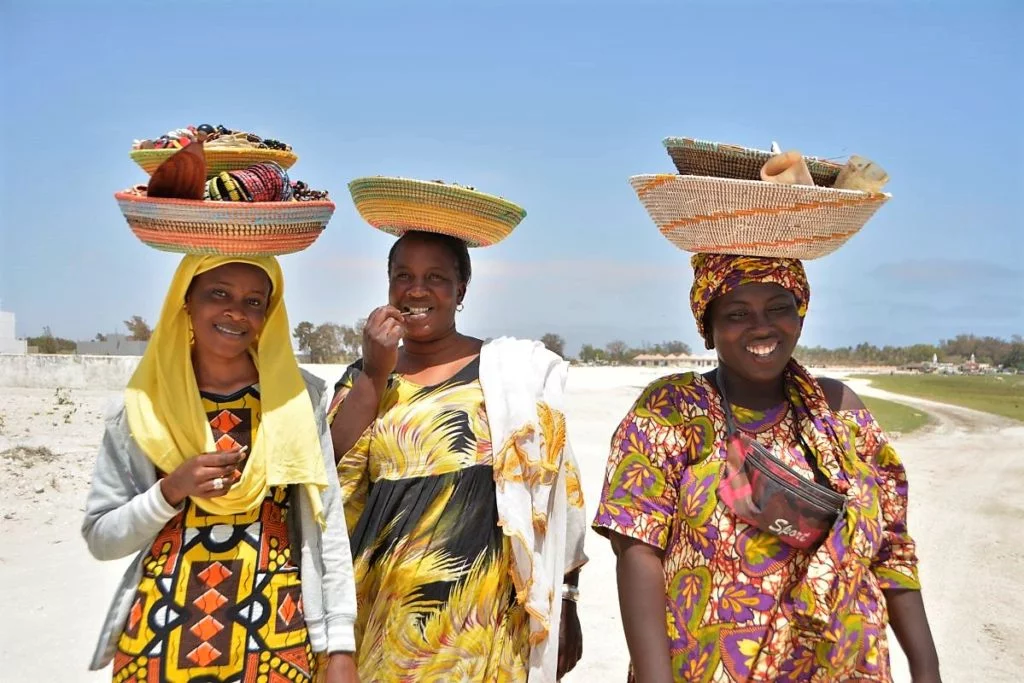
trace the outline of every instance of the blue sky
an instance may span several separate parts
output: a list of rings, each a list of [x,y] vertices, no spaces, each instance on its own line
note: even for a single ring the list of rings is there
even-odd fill
[[[177,257],[146,248],[131,235],[111,195],[146,178],[127,156],[132,140],[191,123],[220,123],[288,141],[301,157],[291,176],[329,190],[339,207],[325,233],[307,253],[283,257],[291,320],[351,322],[386,300],[385,258],[391,239],[360,221],[345,186],[354,177],[377,174],[455,180],[525,205],[529,215],[510,239],[474,254],[474,278],[459,326],[477,336],[562,334],[572,350],[583,342],[684,340],[698,346],[686,296],[692,279],[687,256],[661,237],[626,182],[630,175],[674,170],[660,140],[674,134],[765,147],[772,141],[819,156],[866,155],[889,170],[894,198],[841,251],[808,265],[813,295],[803,342],[826,345],[932,342],[963,332],[1004,336],[1024,332],[1024,94],[1024,11],[1020,2],[556,2],[172,3],[89,3],[86,8],[52,2],[0,0],[0,114],[5,136],[0,148],[0,301],[17,314],[18,335],[36,335],[48,324],[56,335],[82,339],[117,329],[133,313],[155,321]]]

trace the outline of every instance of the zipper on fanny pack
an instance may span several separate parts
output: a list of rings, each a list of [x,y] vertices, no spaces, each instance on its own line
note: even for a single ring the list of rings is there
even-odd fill
[[[830,502],[834,501],[837,504],[846,497],[832,489],[813,480],[809,480],[802,477],[795,470],[766,448],[758,444],[761,448],[758,453],[785,469],[793,471],[795,475],[805,482],[810,487],[810,491],[815,495],[821,496],[823,500]],[[813,470],[813,465],[808,464]]]
[[[758,462],[756,458],[747,457],[746,461],[786,490],[807,502],[812,504],[828,512],[837,512],[845,498],[834,492],[830,492],[836,498],[829,497],[814,488],[808,489],[800,489],[773,472],[768,466]],[[811,487],[819,487],[813,481],[805,480]],[[775,458],[771,458],[777,462],[781,462]]]
[[[757,462],[756,458],[746,457],[755,467],[787,490],[808,502],[816,505],[829,512],[844,512],[846,505],[846,497],[827,486],[816,481],[820,474],[816,461],[809,463],[815,480],[806,480],[798,474],[795,475],[808,483],[810,491],[800,490],[774,473],[767,466]],[[721,366],[715,372],[715,381],[725,415],[727,436],[731,436],[738,433],[726,393],[722,377]],[[761,447],[755,452],[767,457],[786,470],[793,469],[776,457],[772,453],[752,439],[751,444]],[[802,435],[798,434],[801,442],[807,447]],[[813,458],[813,450],[809,453]]]

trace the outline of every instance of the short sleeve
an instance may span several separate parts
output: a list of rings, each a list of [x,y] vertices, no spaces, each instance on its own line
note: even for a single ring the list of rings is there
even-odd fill
[[[334,391],[334,395],[328,411],[328,423],[332,424],[339,408],[344,399],[352,388],[356,378],[362,371],[362,360],[359,359],[347,367],[339,381],[335,384]]]
[[[706,395],[696,384],[695,375],[689,374],[659,379],[647,387],[620,423],[612,439],[603,488],[592,527],[606,537],[612,532],[635,539],[663,550],[667,547],[676,513],[681,475],[684,467],[706,456],[714,442],[711,422],[697,405],[697,398]]]

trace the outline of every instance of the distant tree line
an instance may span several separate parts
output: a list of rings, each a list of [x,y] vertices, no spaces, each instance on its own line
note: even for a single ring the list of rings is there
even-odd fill
[[[866,342],[851,346],[832,348],[798,346],[794,353],[796,358],[806,365],[839,365],[852,366],[867,365],[900,366],[931,361],[934,356],[941,362],[958,364],[968,361],[972,355],[978,363],[1024,370],[1024,335],[1014,335],[1008,340],[987,336],[961,334],[952,339],[942,340],[937,344],[915,344],[907,346],[876,346]],[[327,322],[316,325],[308,321],[300,322],[293,331],[300,352],[307,355],[310,363],[335,363],[350,362],[360,356],[365,318],[350,326]],[[621,340],[614,340],[601,347],[588,343],[583,345],[578,355],[579,361],[587,363],[630,363],[640,354],[691,354],[691,347],[683,341],[674,340],[657,343],[643,343],[634,348]],[[76,352],[76,341],[54,336],[47,325],[42,335],[27,338],[27,344],[44,354],[63,354]],[[137,315],[124,322],[131,339],[148,340],[153,332],[142,317]],[[549,349],[565,358],[565,339],[556,333],[546,333],[540,340]],[[97,333],[96,339],[101,342],[106,336]]]
[[[77,347],[76,342],[72,340],[53,336],[50,326],[44,326],[42,335],[34,337],[27,337],[26,342],[28,347],[36,349],[38,353],[45,354],[65,354],[74,353]]]
[[[308,321],[300,322],[293,331],[300,352],[308,355],[309,363],[345,363],[353,361],[361,355],[363,329],[366,323],[366,319],[360,319],[353,326],[343,325],[328,322],[316,325]]]
[[[638,356],[644,354],[669,355],[688,355],[692,352],[690,346],[684,342],[676,340],[652,344],[644,343],[637,347],[631,347],[622,340],[616,340],[606,344],[603,348],[596,347],[590,344],[584,344],[581,349],[578,358],[581,362],[590,363],[628,363]]]
[[[1015,334],[1010,340],[965,334],[934,344],[917,344],[906,346],[877,346],[865,342],[854,346],[831,348],[798,346],[794,354],[797,359],[808,365],[871,365],[900,366],[931,361],[936,355],[940,362],[963,363],[974,354],[976,362],[1024,370],[1024,337]],[[361,318],[352,326],[327,323],[316,325],[306,320],[293,330],[299,350],[308,356],[311,363],[331,363],[350,362],[361,354],[362,331],[366,320]],[[643,354],[666,355],[691,355],[692,348],[684,342],[676,340],[632,346],[621,340],[614,340],[601,347],[588,343],[582,346],[577,357],[580,362],[603,364],[626,364]],[[565,357],[565,338],[555,333],[545,333],[540,340],[550,350]]]
[[[25,338],[27,346],[34,349],[37,354],[74,354],[77,349],[77,342],[70,339],[54,336],[49,326],[44,326],[43,333],[39,336]],[[128,331],[127,340],[148,341],[152,334],[152,329],[141,316],[135,315],[128,320],[124,320],[124,324]],[[94,341],[101,342],[107,341],[107,335],[98,332],[94,337]]]
[[[942,340],[937,344],[916,344],[908,346],[886,346],[880,347],[867,343],[830,349],[819,347],[809,347],[797,346],[794,356],[803,363],[811,365],[871,365],[900,366],[931,361],[936,356],[940,362],[959,364],[969,360],[973,354],[977,362],[1010,368],[1024,369],[1024,337],[1014,334],[1009,341],[993,337],[986,337],[964,334],[948,340]]]

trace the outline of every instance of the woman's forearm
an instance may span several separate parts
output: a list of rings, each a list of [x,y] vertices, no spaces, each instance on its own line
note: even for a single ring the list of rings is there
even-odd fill
[[[935,682],[939,681],[939,663],[936,649],[927,618],[920,590],[898,589],[884,590],[891,625],[899,643],[907,658],[913,680]]]
[[[617,558],[617,579],[620,609],[628,648],[637,683],[673,683],[673,678],[666,622],[666,601],[663,566],[660,552],[651,546],[635,540],[616,535],[612,542]]]

